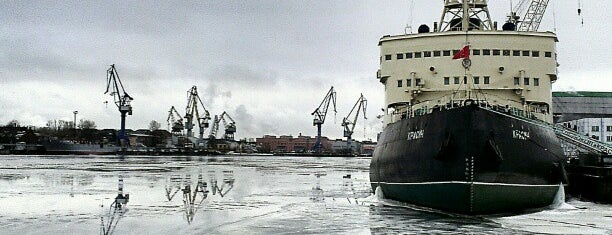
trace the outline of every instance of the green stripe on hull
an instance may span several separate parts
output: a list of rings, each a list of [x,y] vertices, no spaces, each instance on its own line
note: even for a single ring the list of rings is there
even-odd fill
[[[514,211],[520,211],[525,209],[542,207],[550,205],[553,201],[558,190],[558,186],[550,185],[544,185],[540,186],[532,185],[485,184],[473,184],[462,182],[450,182],[446,183],[426,183],[406,184],[380,183],[385,198],[441,210],[449,211],[467,214],[479,214]],[[376,188],[377,183],[372,183],[373,188]]]

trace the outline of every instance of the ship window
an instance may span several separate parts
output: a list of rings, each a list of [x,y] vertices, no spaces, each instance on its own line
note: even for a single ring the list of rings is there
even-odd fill
[[[599,136],[596,136],[594,135],[590,137],[594,138],[592,139],[599,140]]]
[[[480,49],[473,49],[473,50],[472,54],[475,55],[480,55]]]
[[[518,50],[513,50],[513,56],[520,56],[520,51]]]
[[[483,83],[486,84],[490,84],[490,77],[488,76],[484,76],[483,79],[484,79]]]
[[[499,56],[500,54],[500,50],[499,49],[495,49],[493,50],[492,51],[494,56]]]
[[[532,57],[539,57],[539,51],[532,51]]]
[[[415,85],[418,86],[423,85],[421,83],[421,79],[419,78],[418,77],[415,81]]]
[[[402,87],[402,80],[397,80],[398,87]]]
[[[534,78],[533,83],[534,86],[539,86],[539,78]]]
[[[385,56],[385,60],[391,60],[392,59],[392,55],[388,54],[386,55]]]
[[[474,83],[475,84],[480,84],[480,81],[478,76],[474,76],[476,77],[473,77]]]
[[[457,55],[455,54],[459,53],[460,50],[453,50],[453,55]]]
[[[599,126],[592,126],[592,132],[599,132]]]
[[[482,52],[483,55],[488,56],[491,54],[491,50],[489,49],[483,49]]]
[[[454,77],[454,84],[459,84],[460,82],[460,77]]]
[[[407,53],[405,53],[405,57],[406,59],[410,59],[413,58],[413,53],[409,52]]]
[[[411,87],[412,85],[412,79],[407,79],[406,81],[406,85],[407,87]]]
[[[522,51],[522,56],[530,56],[530,51],[526,50]]]
[[[450,77],[444,77],[444,85],[449,85],[450,83]]]
[[[545,57],[549,57],[548,58],[552,57],[552,52],[545,52]]]
[[[414,58],[421,58],[422,57],[422,53],[420,52],[415,52],[414,54]]]
[[[467,84],[467,76],[464,76],[463,79],[463,84]]]
[[[612,136],[606,136],[606,142],[612,142]]]
[[[524,80],[524,85],[529,85],[530,81],[531,80],[527,77],[525,77]]]
[[[606,130],[609,132],[612,132],[612,126],[606,126]]]
[[[443,56],[450,56],[451,55],[450,50],[444,50],[443,52]]]
[[[503,56],[510,56],[510,50],[503,50]]]
[[[514,77],[514,85],[519,85],[520,83],[520,78],[518,77]]]
[[[405,55],[402,53],[398,53],[397,55],[396,53],[396,58],[399,60],[405,58],[403,56]]]
[[[434,58],[435,57],[440,57],[441,55],[441,51],[433,51]]]
[[[424,51],[423,54],[424,57],[431,57],[432,54],[431,51]]]

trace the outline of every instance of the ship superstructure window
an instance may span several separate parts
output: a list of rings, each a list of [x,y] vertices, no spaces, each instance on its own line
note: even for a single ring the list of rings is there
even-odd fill
[[[483,83],[486,84],[490,84],[490,77],[488,76],[484,76],[483,79]]]
[[[539,51],[532,51],[532,57],[539,57]]]
[[[522,56],[530,56],[530,51],[529,50],[526,50],[522,51]]]
[[[422,57],[422,53],[420,52],[415,52],[414,54],[414,58],[421,58]]]
[[[498,49],[494,49],[493,51],[492,49],[493,56],[499,56],[501,51]]]
[[[510,54],[510,50],[503,50],[503,56],[510,56],[511,52]]]
[[[405,53],[405,57],[406,59],[410,59],[413,58],[413,53],[409,52],[407,53]]]
[[[421,78],[417,78],[415,81],[415,85],[418,86],[422,85],[421,82]]]
[[[520,78],[518,77],[514,77],[514,85],[520,85]]]
[[[431,57],[432,53],[431,51],[424,51],[423,54],[424,57]]]
[[[402,87],[402,80],[397,80],[398,87]]]
[[[411,87],[412,85],[412,79],[407,79],[406,81],[406,85],[407,87]]]
[[[473,50],[472,54],[475,55],[480,55],[480,49],[473,49]]]
[[[450,77],[444,77],[444,85],[449,85],[450,83]]]
[[[385,60],[387,60],[387,61],[392,59],[392,55],[388,54],[386,55],[385,56]]]
[[[451,55],[450,50],[444,50],[443,52],[443,56],[450,56]]]
[[[484,56],[489,56],[491,54],[491,50],[489,49],[484,49],[483,48],[482,53]]]
[[[539,78],[534,78],[533,81],[533,85],[535,86],[539,86]]]
[[[476,77],[473,77],[474,83],[475,84],[480,84],[480,78],[478,76],[474,76]]]
[[[441,51],[433,51],[433,56],[436,57],[440,57],[441,55]]]
[[[404,58],[404,54],[402,53],[398,53],[397,55],[396,53],[396,57],[399,61],[400,60]]]
[[[524,85],[529,85],[530,83],[530,78],[526,77],[524,79]]]
[[[592,126],[592,132],[599,132],[599,126]]]
[[[459,84],[460,82],[460,77],[454,77],[454,84]]]
[[[515,56],[520,56],[520,51],[518,50],[513,50],[512,54],[513,53],[512,55]]]
[[[453,55],[455,55],[461,50],[453,50]]]
[[[545,57],[551,58],[552,56],[552,52],[545,52]]]

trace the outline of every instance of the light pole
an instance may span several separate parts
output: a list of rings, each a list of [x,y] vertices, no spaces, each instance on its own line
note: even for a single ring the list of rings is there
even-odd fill
[[[78,113],[78,111],[73,111],[74,117],[73,127],[76,131],[76,116]]]

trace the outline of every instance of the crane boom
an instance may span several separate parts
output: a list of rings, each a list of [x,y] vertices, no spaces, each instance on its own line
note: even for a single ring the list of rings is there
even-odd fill
[[[365,97],[361,94],[359,98],[347,116],[343,118],[342,125],[344,128],[344,137],[347,137],[347,147],[349,148],[349,152],[352,153],[351,138],[358,119],[360,113],[363,112],[364,120],[367,119],[366,114],[367,105],[367,101]],[[354,111],[354,118],[352,116]]]
[[[198,145],[203,142],[203,136],[205,129],[209,127],[210,113],[205,107],[197,91],[197,87],[193,86],[188,92],[188,103],[186,109],[185,120],[185,129],[187,129],[187,137],[193,137],[193,131],[192,133],[194,117],[197,121],[199,129]],[[199,106],[204,112],[204,116],[200,115]]]
[[[108,70],[107,68],[107,85],[106,90],[104,94],[108,94],[111,96],[113,96],[114,102],[118,108],[121,114],[121,127],[118,136],[117,142],[121,147],[123,153],[129,144],[127,136],[125,132],[125,121],[126,115],[132,115],[132,109],[131,102],[133,98],[127,94],[116,70],[113,63]]]
[[[550,0],[532,0],[523,19],[518,26],[518,31],[537,31],[543,17],[548,4]]]
[[[236,127],[234,119],[226,112],[224,111],[222,114],[220,119],[221,119],[224,125],[224,139],[229,140],[233,140],[234,138],[234,134],[236,131]],[[226,117],[228,118],[230,122],[228,123],[229,122],[225,119]]]
[[[333,108],[334,114],[337,113],[336,108],[336,93],[333,86],[332,86],[318,107],[313,111],[311,115],[314,115],[313,126],[317,126],[317,135],[315,143],[312,149],[316,152],[319,153],[322,147],[321,138],[321,125],[324,123],[330,104],[333,104]]]
[[[178,135],[182,134],[182,132],[183,128],[184,130],[183,119],[174,106],[173,105],[169,111],[169,114],[167,119],[168,127],[168,131],[169,131],[174,134]]]

